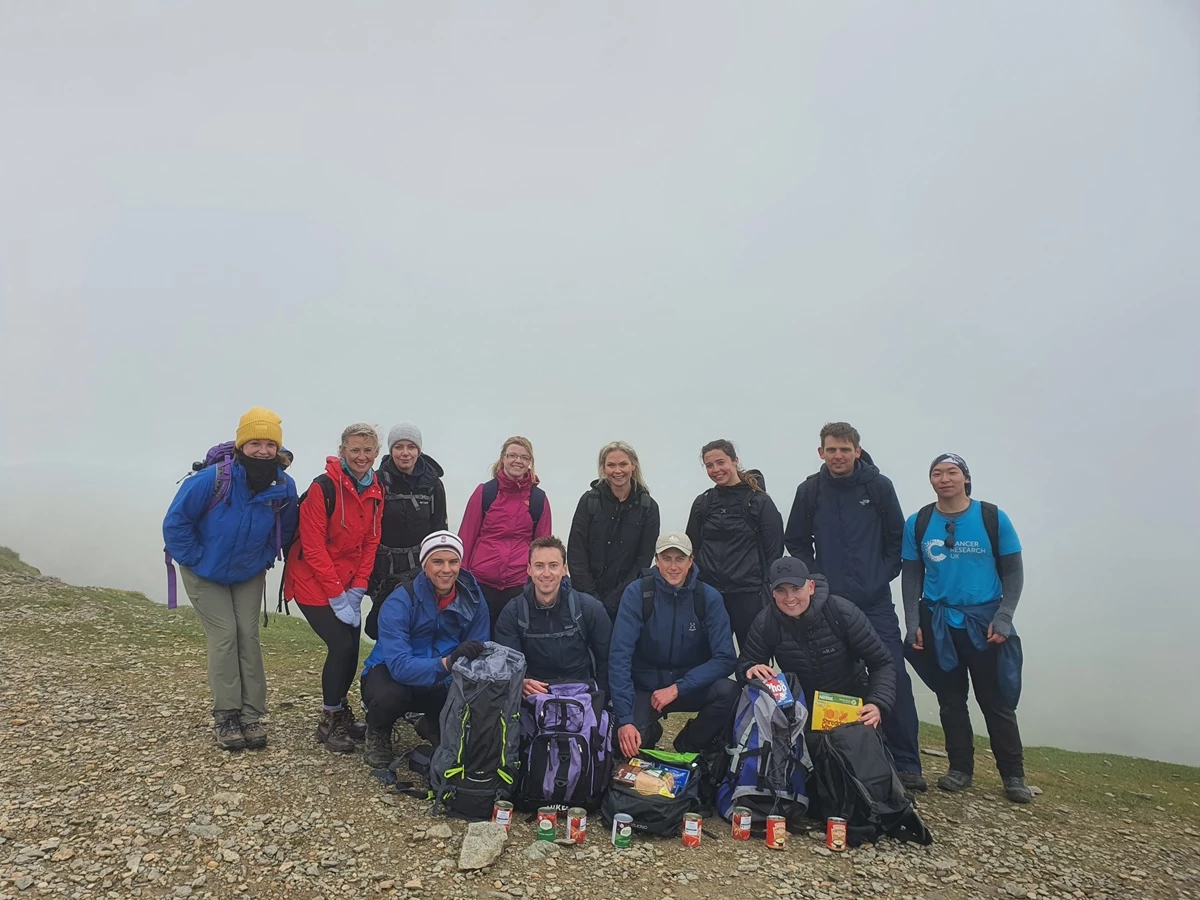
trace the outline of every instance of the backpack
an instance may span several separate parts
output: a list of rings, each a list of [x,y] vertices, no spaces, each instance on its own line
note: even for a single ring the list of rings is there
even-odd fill
[[[809,732],[808,741],[813,767],[814,784],[812,814],[814,818],[842,817],[847,821],[847,841],[851,847],[886,835],[898,840],[928,845],[934,841],[932,834],[917,814],[900,781],[880,730],[860,723],[847,723],[827,732]]]
[[[490,819],[496,799],[511,800],[520,763],[519,722],[525,666],[523,654],[488,640],[484,654],[474,660],[460,659],[454,663],[448,695],[440,715],[440,742],[430,758],[429,783],[434,801],[432,813],[436,815],[443,808],[451,815],[475,821]]]
[[[999,529],[999,511],[997,505],[984,501],[979,501],[984,528],[990,542],[997,569],[999,571],[1000,548]],[[915,543],[917,550],[917,560],[924,566],[924,557],[920,549],[924,537],[937,504],[929,504],[919,509],[914,523]]]
[[[550,684],[548,694],[533,694],[526,699],[520,719],[521,757],[520,785],[514,801],[520,809],[535,810],[542,806],[597,808],[610,780],[612,765],[612,724],[605,694],[590,683]]]
[[[659,836],[674,836],[681,833],[684,816],[689,813],[702,812],[704,808],[701,794],[702,784],[708,777],[707,767],[699,754],[668,752],[642,748],[636,757],[652,765],[659,763],[686,770],[688,774],[686,782],[673,799],[657,794],[645,795],[624,784],[612,782],[601,803],[600,814],[610,826],[616,813],[626,813],[632,817],[634,831]]]
[[[732,819],[734,807],[742,806],[750,809],[753,829],[765,829],[767,816],[782,814],[795,829],[800,827],[808,808],[806,777],[811,765],[804,734],[808,718],[802,685],[793,673],[778,677],[790,693],[785,696],[776,696],[767,684],[757,680],[749,682],[743,687],[733,720],[733,744],[725,749],[729,756],[728,770],[717,788],[717,811],[723,818]]]
[[[652,573],[643,576],[640,580],[642,599],[642,620],[644,625],[649,620],[654,611],[655,587],[655,577]],[[693,591],[693,608],[697,616],[702,631],[706,631],[706,621],[707,599],[702,583],[697,582],[697,587]]]
[[[232,481],[232,471],[237,447],[234,441],[227,441],[209,448],[203,459],[192,463],[191,471],[178,481],[211,467],[215,467],[214,485],[205,514],[228,500]],[[167,609],[177,609],[177,582],[173,559],[164,546],[164,558],[167,571]],[[276,559],[285,559],[286,550],[282,537],[281,512],[286,504],[285,500],[272,502],[275,524]],[[284,448],[279,448],[278,457],[283,468],[287,468],[292,461],[292,454]]]
[[[600,496],[598,490],[594,488],[588,492],[587,499],[587,509],[589,518],[594,520],[600,510]],[[641,523],[644,523],[649,511],[651,507],[652,499],[648,491],[643,490],[640,495],[638,506],[641,518]]]
[[[290,550],[299,538],[299,527],[297,527],[290,540],[283,545],[281,551],[284,562],[283,572],[280,578],[276,613],[283,612],[290,616],[290,606],[286,604],[284,596],[284,589],[286,569],[289,561]],[[333,481],[325,472],[315,478],[312,484],[319,486],[323,495],[327,519],[331,519],[334,513],[336,505],[336,488]],[[303,504],[313,486],[309,486],[300,496],[298,500],[298,508]],[[302,548],[298,553],[297,559],[302,555]]]
[[[528,508],[533,524],[533,529],[535,533],[546,506],[546,493],[535,484],[531,489]],[[496,477],[483,484],[482,499],[482,514],[486,514],[497,498],[499,490],[499,482]]]

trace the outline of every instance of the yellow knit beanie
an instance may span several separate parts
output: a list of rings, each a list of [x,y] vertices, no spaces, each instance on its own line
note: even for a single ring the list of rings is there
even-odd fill
[[[281,418],[273,412],[263,407],[255,406],[246,412],[239,421],[235,439],[235,447],[240,450],[249,440],[269,440],[274,442],[278,447],[282,447],[283,440],[282,435]]]

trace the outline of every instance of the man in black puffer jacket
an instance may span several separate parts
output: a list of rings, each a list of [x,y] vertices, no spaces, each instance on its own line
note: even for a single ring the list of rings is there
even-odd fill
[[[803,687],[807,706],[811,710],[813,694],[817,690],[861,697],[864,701],[859,721],[877,728],[894,705],[896,686],[895,664],[865,615],[852,603],[830,593],[823,575],[810,575],[804,563],[792,556],[774,561],[770,568],[770,582],[774,603],[762,611],[752,623],[735,671],[740,682],[775,675],[769,664],[774,656],[783,672],[795,674]]]

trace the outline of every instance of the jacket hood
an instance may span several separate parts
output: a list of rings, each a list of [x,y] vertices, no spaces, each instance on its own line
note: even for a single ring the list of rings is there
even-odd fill
[[[868,452],[864,449],[855,464],[855,468],[851,474],[843,478],[834,478],[829,472],[827,465],[823,464],[820,471],[823,478],[837,488],[847,488],[864,484],[877,478],[880,473]]]
[[[416,479],[430,471],[439,478],[444,477],[444,470],[436,460],[424,453],[420,453],[411,476],[403,474],[395,464],[390,454],[384,456],[379,465],[378,472],[382,473],[386,471],[390,475],[396,477],[410,477]]]

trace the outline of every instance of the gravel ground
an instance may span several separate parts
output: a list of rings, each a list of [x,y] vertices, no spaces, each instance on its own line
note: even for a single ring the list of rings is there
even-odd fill
[[[428,817],[426,803],[388,792],[354,756],[332,756],[311,738],[321,656],[301,622],[274,620],[265,633],[271,685],[271,744],[264,752],[222,753],[212,745],[201,633],[191,611],[170,612],[123,592],[75,588],[36,574],[0,574],[0,760],[0,897],[194,897],[332,898],[349,896],[411,898],[707,897],[904,898],[1200,898],[1200,831],[1190,810],[1200,792],[1200,769],[1164,789],[1150,783],[1137,795],[1157,807],[1111,812],[1048,788],[1030,808],[1006,804],[993,773],[981,773],[979,787],[963,796],[922,795],[919,810],[937,838],[927,849],[890,841],[833,856],[818,834],[792,836],[784,853],[732,840],[724,823],[712,822],[699,849],[684,849],[677,840],[636,839],[632,850],[615,851],[597,819],[584,846],[533,845],[533,828],[520,820],[498,861],[481,871],[459,872],[457,864],[465,823]],[[944,759],[930,755],[928,774],[944,772]],[[1157,804],[1161,796],[1187,801],[1170,809]]]

